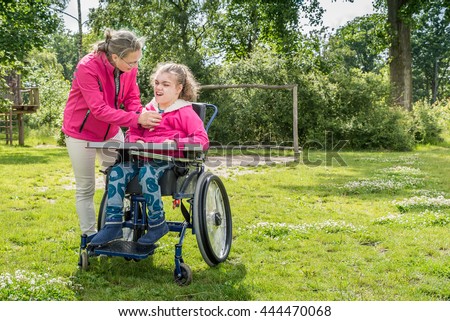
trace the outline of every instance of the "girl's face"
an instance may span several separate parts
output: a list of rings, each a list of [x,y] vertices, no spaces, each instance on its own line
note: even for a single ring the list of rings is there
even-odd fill
[[[166,72],[161,72],[163,73],[158,73],[154,79],[154,83],[153,83],[155,99],[158,104],[160,108],[167,108],[177,100],[182,90],[182,85],[178,83],[176,75]]]

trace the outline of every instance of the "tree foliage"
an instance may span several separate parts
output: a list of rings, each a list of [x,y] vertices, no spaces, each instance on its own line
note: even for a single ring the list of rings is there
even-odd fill
[[[201,84],[237,84],[248,83],[273,85],[298,84],[299,132],[300,144],[315,142],[322,145],[330,142],[329,132],[335,141],[346,140],[351,148],[381,148],[402,150],[411,148],[415,138],[422,141],[439,135],[440,129],[424,103],[411,113],[390,106],[387,49],[391,39],[388,35],[386,13],[380,13],[357,18],[329,36],[321,29],[307,35],[302,31],[301,18],[308,18],[311,24],[321,25],[322,10],[317,0],[284,0],[280,1],[244,0],[100,0],[99,8],[92,10],[89,17],[91,33],[84,35],[85,45],[103,39],[104,28],[127,29],[147,38],[142,61],[139,65],[139,83],[144,104],[152,97],[149,76],[156,64],[162,61],[172,61],[188,64]],[[217,104],[220,109],[219,120],[210,130],[211,140],[222,144],[237,143],[290,143],[292,139],[292,92],[286,90],[246,89],[202,90],[200,100]],[[30,68],[28,80],[40,85],[43,107],[39,114],[29,117],[29,126],[41,126],[47,124],[58,127],[69,86],[65,79],[70,79],[76,60],[75,37],[59,31],[47,45],[48,52],[34,52],[28,58],[36,68]],[[436,50],[422,50],[433,37],[426,36],[430,29],[422,34],[413,34],[414,43],[424,61],[415,77],[429,81],[428,62]],[[415,28],[422,30],[428,22],[419,23],[417,17],[407,13],[408,6],[399,11],[403,18]],[[409,0],[407,4],[426,2]],[[450,0],[434,0],[444,4]],[[85,53],[91,49],[84,46]],[[417,66],[423,61],[414,61]],[[440,85],[445,82],[441,76]]]
[[[391,109],[389,103],[389,83],[386,72],[364,72],[356,68],[335,68],[334,72],[325,73],[317,69],[306,71],[302,68],[309,56],[298,56],[291,62],[274,52],[268,52],[261,49],[252,53],[249,58],[225,63],[216,82],[229,84],[250,83],[271,84],[298,83],[299,123],[299,136],[301,145],[315,143],[318,147],[338,141],[348,141],[347,147],[376,149],[381,148],[400,150],[410,149],[415,141],[410,130],[412,125],[409,115],[398,109]],[[222,144],[242,144],[259,142],[285,144],[292,141],[293,120],[292,111],[292,92],[278,90],[244,89],[232,90],[225,89],[202,93],[201,99],[220,102],[220,125],[210,129],[213,140]]]
[[[443,97],[442,93],[448,92],[450,83],[449,75],[450,61],[450,19],[447,19],[450,8],[444,8],[444,0],[434,0],[429,2],[427,11],[422,10],[413,16],[415,21],[415,27],[412,33],[412,41],[414,88],[414,96],[415,100],[426,99],[432,103]]]
[[[60,19],[54,10],[50,10],[51,6],[64,7],[68,0],[0,0],[0,64],[11,64],[18,61],[23,62],[33,48],[38,47],[42,47],[45,43],[48,35],[54,32],[60,23]]]
[[[365,72],[380,70],[386,63],[387,59],[387,51],[389,47],[389,37],[387,28],[385,15],[381,14],[373,14],[356,18],[337,30],[335,34],[331,36],[327,44],[325,53],[328,55],[334,53],[334,59],[341,60],[343,66],[347,68],[358,68]]]
[[[40,101],[40,107],[36,114],[32,114],[27,117],[27,123],[32,128],[38,128],[44,126],[51,128],[60,128],[61,124],[62,114],[67,99],[67,95],[70,88],[70,83],[63,77],[63,68],[57,61],[55,54],[46,50],[39,51],[35,49],[29,59],[30,64],[26,67],[27,69],[26,73],[27,75],[24,79],[25,86],[35,86],[39,87]]]
[[[286,54],[292,52],[302,38],[300,20],[300,16],[306,16],[312,21],[312,25],[316,25],[320,23],[323,10],[321,9],[317,0],[306,1],[300,0],[292,0],[278,1],[274,0],[268,1],[259,0],[255,1],[237,0],[224,1],[213,22],[214,38],[214,42],[215,47],[220,49],[226,60],[248,58],[257,46],[264,46],[269,47],[276,52]]]
[[[50,40],[46,46],[46,50],[47,49],[54,52],[56,56],[58,63],[62,66],[64,78],[67,80],[72,80],[73,72],[78,62],[78,36],[66,31],[60,31],[53,34],[50,38]],[[89,49],[86,49],[82,52],[86,53]]]
[[[387,9],[390,28],[391,39],[390,52],[390,74],[393,100],[407,109],[411,111],[413,96],[412,77],[411,28],[414,24],[414,15],[422,11],[427,12],[436,5],[436,1],[422,0],[374,0],[374,4],[376,8]],[[450,8],[450,0],[442,0],[440,4],[442,8]],[[447,9],[444,16],[447,21],[450,17],[450,13]]]

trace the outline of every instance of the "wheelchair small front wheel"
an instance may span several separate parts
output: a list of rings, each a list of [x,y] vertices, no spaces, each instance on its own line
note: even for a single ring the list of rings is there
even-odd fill
[[[174,274],[174,279],[176,283],[180,286],[185,286],[189,285],[192,281],[193,274],[192,271],[188,265],[184,263],[180,264],[181,275],[178,274],[176,269],[175,267]]]
[[[79,257],[79,265],[82,271],[87,271],[89,267],[89,265],[88,252],[86,250],[82,250]]]
[[[209,266],[214,266],[226,260],[230,252],[232,239],[232,224],[231,211],[228,196],[224,186],[219,177],[208,172],[205,172],[199,177],[194,195],[193,210],[193,226],[196,236],[198,245],[203,258]]]

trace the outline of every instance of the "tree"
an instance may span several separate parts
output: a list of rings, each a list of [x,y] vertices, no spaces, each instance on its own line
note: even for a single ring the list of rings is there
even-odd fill
[[[450,22],[445,16],[450,9],[444,7],[442,0],[431,0],[429,10],[421,10],[419,13],[414,15],[416,29],[412,33],[413,78],[414,96],[415,100],[425,99],[432,104],[440,98],[440,92],[449,84],[448,73],[450,65]]]
[[[89,18],[89,24],[94,32],[103,33],[105,26],[117,29],[123,28],[135,31],[138,34],[147,38],[146,43],[148,47],[152,48],[145,53],[156,60],[169,59],[174,56],[183,57],[183,60],[188,60],[192,58],[192,54],[199,50],[204,30],[208,24],[202,12],[217,1],[183,0],[185,1],[133,0],[100,0],[100,7],[91,11]]]
[[[379,70],[386,64],[387,56],[387,52],[389,45],[385,15],[381,14],[373,14],[356,18],[337,30],[335,34],[330,36],[324,54],[329,58],[342,61],[346,68],[357,68],[364,72],[375,71]]]
[[[56,55],[48,50],[38,50],[34,49],[31,53],[29,60],[29,65],[25,67],[27,76],[23,78],[24,83],[30,86],[38,86],[40,95],[40,107],[36,113],[27,116],[28,125],[33,128],[39,128],[43,126],[59,131],[61,124],[63,112],[67,98],[67,94],[70,89],[70,82],[63,78],[62,67],[57,61]]]
[[[246,56],[259,46],[272,48],[281,54],[294,55],[299,46],[299,40],[302,36],[299,28],[299,15],[305,15],[316,23],[320,23],[321,13],[318,0],[285,0],[281,1],[225,0],[170,0],[166,1],[152,0],[100,0],[100,7],[91,11],[89,17],[89,23],[91,30],[100,36],[106,26],[116,29],[121,28],[132,30],[147,39],[143,57],[140,66],[140,83],[144,98],[149,94],[149,84],[141,81],[147,79],[155,64],[160,61],[171,60],[188,65],[202,83],[210,83],[212,70],[225,59],[239,59]]]
[[[405,16],[401,14],[401,9],[405,7],[412,0],[388,0],[388,19],[390,27],[391,36],[390,59],[390,76],[392,87],[392,96],[394,103],[403,106],[405,109],[410,111],[412,108],[412,66],[411,47],[410,36],[411,32],[410,25]]]
[[[47,50],[54,52],[57,58],[58,63],[62,66],[64,78],[67,80],[72,80],[73,73],[76,66],[79,60],[79,37],[75,33],[75,35],[68,31],[61,30],[51,36],[49,42],[46,46]],[[87,50],[82,49],[82,54]]]
[[[48,35],[54,32],[57,28],[61,21],[55,11],[51,10],[51,6],[62,8],[66,5],[67,0],[18,0],[12,1],[4,0],[0,0],[0,64],[12,64],[19,61],[24,61],[30,51],[36,47],[42,47],[45,43]]]
[[[394,101],[408,110],[412,110],[412,72],[411,39],[411,27],[413,24],[413,15],[420,12],[422,10],[426,11],[433,7],[435,1],[423,0],[374,0],[375,6],[379,8],[387,7],[391,36],[390,59],[390,76],[392,88],[392,97]],[[445,9],[450,7],[450,0],[442,0],[442,5]],[[450,18],[450,13],[448,9],[445,13],[446,19]]]
[[[78,60],[82,59],[83,53],[83,29],[82,27],[84,23],[82,22],[81,7],[81,1],[77,0],[77,17],[74,16],[58,8],[52,7],[52,9],[73,19],[77,21],[78,27],[78,34],[77,39],[78,37],[78,43],[77,47],[78,51]]]
[[[222,7],[213,23],[214,29],[214,44],[222,53],[224,57],[228,60],[248,58],[257,46],[263,46],[270,47],[279,53],[287,54],[295,50],[298,42],[302,37],[301,28],[299,22],[299,18],[303,15],[308,17],[312,23],[316,25],[320,24],[322,11],[317,0],[311,0],[307,1],[299,0],[270,1],[258,0],[230,0],[228,1],[223,1]]]

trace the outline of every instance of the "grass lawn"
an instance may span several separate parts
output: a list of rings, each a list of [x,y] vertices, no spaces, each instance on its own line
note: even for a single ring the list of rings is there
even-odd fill
[[[139,262],[127,261],[122,258],[91,258],[89,271],[80,271],[77,267],[80,238],[74,198],[74,183],[70,162],[65,148],[43,147],[11,147],[1,144],[0,149],[0,214],[2,221],[0,228],[0,300],[134,300],[276,300],[285,301],[344,300],[450,300],[450,151],[448,147],[431,146],[421,147],[412,152],[343,152],[339,154],[345,163],[325,164],[326,155],[319,152],[311,153],[308,159],[317,161],[305,165],[303,158],[298,164],[250,167],[235,169],[218,168],[230,198],[233,216],[233,245],[228,261],[212,269],[203,260],[197,246],[195,236],[188,234],[183,249],[184,260],[192,268],[194,280],[189,287],[180,287],[173,282],[174,246],[179,238],[173,232],[162,239],[154,256]],[[172,209],[168,197],[165,201],[169,219],[181,220],[181,213]],[[99,189],[95,197],[98,205],[103,191]]]

